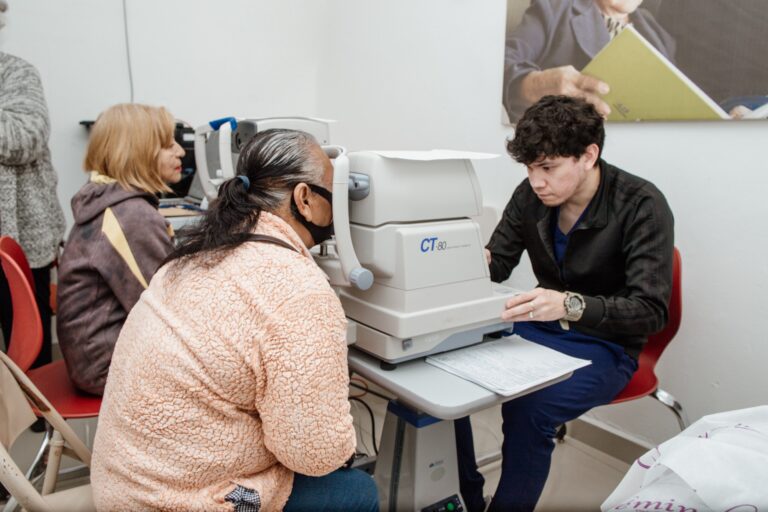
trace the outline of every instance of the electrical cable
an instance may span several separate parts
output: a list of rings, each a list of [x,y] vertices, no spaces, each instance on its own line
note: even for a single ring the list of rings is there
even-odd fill
[[[134,84],[133,79],[132,64],[130,52],[130,48],[128,30],[127,8],[126,1],[128,0],[122,0],[123,14],[124,33],[127,64],[130,92],[130,103],[134,103]]]
[[[377,392],[354,383],[355,382],[350,382],[350,386],[367,392],[368,393],[388,401],[396,399],[393,397],[387,396]]]
[[[368,446],[368,442],[366,442],[366,434],[365,430],[361,424],[362,419],[355,419],[356,431],[359,435],[359,443],[357,447],[359,454],[363,456],[368,456],[374,451]],[[355,403],[354,401],[350,401],[350,405],[352,409],[353,416],[356,416],[356,412],[361,408],[359,404]]]
[[[359,378],[355,377],[351,377],[350,380],[350,385],[352,385],[353,381],[358,382],[364,387],[364,389],[362,393],[355,395],[350,395],[351,398],[361,398],[367,394],[368,392],[368,386],[367,382]],[[360,386],[355,386],[358,387]]]
[[[368,404],[364,401],[358,398],[354,397],[350,397],[349,399],[360,403],[366,408],[369,414],[371,421],[371,436],[372,438],[374,451],[377,456],[378,454],[378,449],[376,441],[376,430],[374,413]]]

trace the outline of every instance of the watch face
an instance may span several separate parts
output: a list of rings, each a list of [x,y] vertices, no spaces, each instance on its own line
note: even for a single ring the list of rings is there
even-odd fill
[[[568,310],[571,311],[577,311],[581,309],[583,305],[582,301],[577,297],[575,296],[570,296],[568,302]]]

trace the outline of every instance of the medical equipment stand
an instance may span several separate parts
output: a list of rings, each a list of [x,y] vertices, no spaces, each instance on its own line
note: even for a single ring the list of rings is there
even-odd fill
[[[351,370],[381,387],[396,397],[397,401],[388,405],[374,477],[377,484],[382,512],[401,511],[458,512],[459,499],[449,505],[451,496],[460,497],[453,421],[447,421],[460,418],[562,381],[570,377],[571,373],[530,388],[514,396],[504,397],[426,363],[422,358],[401,363],[393,370],[383,370],[378,359],[351,346],[349,352],[349,366]]]
[[[410,510],[428,512],[460,512],[466,510],[459,494],[458,469],[456,452],[453,448],[455,441],[453,421],[444,421],[426,414],[420,414],[395,401],[389,401],[374,476],[378,490],[383,512],[390,512]]]

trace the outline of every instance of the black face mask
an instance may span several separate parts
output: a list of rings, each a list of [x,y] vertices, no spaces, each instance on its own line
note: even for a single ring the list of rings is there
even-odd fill
[[[307,221],[299,211],[294,198],[293,194],[291,194],[291,211],[293,215],[309,232],[315,245],[319,244],[331,238],[334,233],[333,222],[326,226],[320,226],[311,222]],[[332,193],[323,187],[307,183],[310,189],[324,198],[332,208]]]

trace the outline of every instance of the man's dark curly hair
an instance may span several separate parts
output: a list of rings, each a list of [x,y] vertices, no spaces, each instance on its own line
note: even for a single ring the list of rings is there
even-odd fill
[[[605,136],[603,119],[592,104],[584,100],[568,96],[544,96],[544,97],[527,109],[516,125],[514,138],[507,142],[507,151],[518,162],[528,165],[544,157],[580,157],[591,143],[597,144],[601,155]]]

